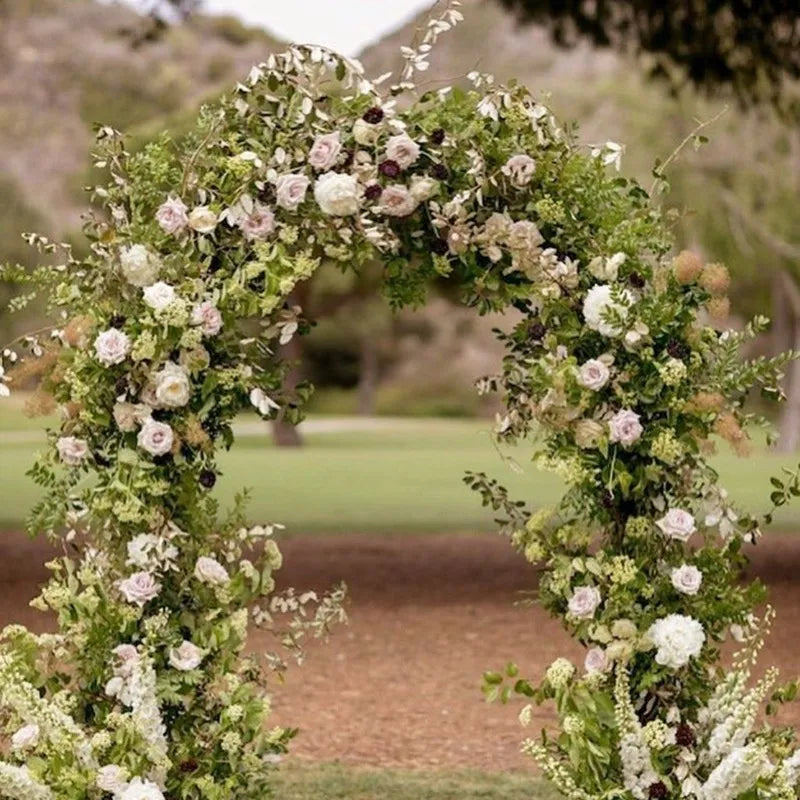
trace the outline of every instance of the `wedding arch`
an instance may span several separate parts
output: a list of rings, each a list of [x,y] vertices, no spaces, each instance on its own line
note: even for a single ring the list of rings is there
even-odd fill
[[[555,700],[561,731],[524,745],[567,798],[794,798],[800,765],[790,730],[754,727],[762,699],[792,699],[795,685],[774,691],[774,670],[748,689],[749,668],[771,616],[759,623],[753,613],[763,589],[739,582],[744,545],[759,535],[759,519],[735,512],[706,459],[714,435],[744,454],[753,417],[742,405],[753,385],[774,396],[786,357],[741,360],[739,346],[767,324],[761,318],[739,333],[721,333],[701,320],[728,314],[728,271],[687,251],[672,258],[670,225],[646,191],[614,170],[622,151],[613,143],[588,149],[524,88],[473,73],[472,88],[422,91],[414,84],[437,37],[461,18],[453,2],[409,49],[401,81],[384,92],[352,61],[315,46],[295,46],[261,64],[219,104],[203,109],[194,132],[178,144],[163,136],[132,156],[115,130],[99,130],[96,162],[112,179],[95,193],[96,210],[86,225],[89,256],[32,236],[51,263],[30,274],[9,266],[2,276],[30,285],[13,307],[44,289],[56,326],[3,351],[1,390],[40,372],[39,402],[58,406],[62,420],[32,472],[47,494],[32,513],[31,528],[64,543],[36,605],[57,614],[58,633],[37,636],[16,625],[4,630],[0,655],[0,709],[9,741],[0,761],[0,795],[18,800],[255,798],[269,793],[270,768],[294,732],[270,727],[262,663],[243,653],[249,621],[272,628],[289,649],[338,618],[340,595],[275,594],[272,573],[281,565],[271,526],[247,524],[243,498],[225,514],[213,498],[218,450],[232,445],[232,421],[245,407],[297,416],[304,397],[283,390],[284,369],[274,349],[309,326],[287,297],[325,260],[351,270],[376,257],[385,264],[385,291],[394,307],[421,302],[432,277],[453,275],[478,313],[514,307],[519,313],[500,372],[481,381],[481,390],[501,392],[507,407],[496,428],[498,440],[537,440],[536,464],[557,471],[569,488],[558,507],[529,512],[486,475],[468,476],[526,559],[541,566],[540,600],[588,650],[582,670],[559,658],[539,683],[521,679],[515,666],[485,676],[489,696]],[[746,643],[732,670],[719,668],[720,643],[731,634]],[[796,474],[772,482],[775,507],[800,492]],[[283,667],[277,652],[265,666]]]

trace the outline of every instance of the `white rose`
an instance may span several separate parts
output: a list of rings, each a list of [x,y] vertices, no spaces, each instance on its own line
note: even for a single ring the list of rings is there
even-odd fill
[[[598,359],[591,359],[583,364],[579,369],[579,382],[585,387],[593,391],[598,391],[606,385],[610,377],[610,371],[607,365],[602,361]]]
[[[222,315],[216,306],[211,301],[204,301],[193,308],[191,320],[194,325],[199,325],[206,336],[214,336],[218,334],[222,327]]]
[[[607,311],[612,311],[619,320],[623,321],[627,318],[629,309],[633,302],[633,295],[626,289],[616,292],[616,296],[623,302],[614,299],[611,286],[604,284],[594,286],[588,291],[583,304],[583,314],[588,327],[599,332],[604,336],[613,337],[621,334],[622,330],[616,322],[610,322],[605,319]]]
[[[601,601],[601,596],[597,587],[591,586],[585,586],[577,588],[567,603],[570,616],[580,619],[592,618]]]
[[[385,188],[381,196],[379,210],[383,213],[389,216],[402,217],[408,216],[414,212],[418,206],[418,202],[408,189],[404,186],[399,184],[395,184]]]
[[[190,641],[184,640],[178,648],[172,648],[169,657],[169,662],[172,667],[180,671],[189,671],[197,668],[203,660],[205,654],[203,650],[199,648]]]
[[[105,792],[116,795],[123,791],[127,786],[127,780],[128,774],[125,769],[117,765],[112,764],[104,766],[98,770],[95,782],[98,788]]]
[[[352,130],[355,141],[359,144],[365,146],[370,146],[375,144],[380,134],[380,126],[371,124],[360,117],[354,124]]]
[[[705,634],[700,623],[693,618],[677,614],[672,614],[655,622],[648,631],[648,636],[657,648],[655,659],[657,663],[674,669],[678,669],[688,664],[692,657],[697,657],[701,652],[705,639]]]
[[[149,781],[144,781],[140,778],[136,776],[118,796],[117,800],[164,800],[164,795],[156,784]]]
[[[607,671],[610,665],[608,657],[604,649],[599,647],[595,647],[588,650],[584,662],[584,666],[587,673],[602,673]]]
[[[359,189],[357,179],[353,176],[341,173],[331,172],[326,172],[317,179],[314,188],[314,197],[322,212],[331,216],[347,216],[357,214],[359,207]]]
[[[187,207],[180,198],[170,197],[160,206],[156,214],[156,219],[161,228],[167,233],[174,235],[186,229],[189,224],[189,219],[187,213]]]
[[[270,208],[260,203],[256,202],[250,212],[241,215],[237,221],[238,226],[247,240],[264,240],[275,231],[275,219],[274,214]]]
[[[518,154],[509,158],[502,168],[502,173],[508,177],[514,185],[520,188],[528,185],[532,179],[534,175],[536,167],[536,163],[533,158],[525,154]]]
[[[696,525],[694,517],[688,512],[679,508],[672,508],[660,519],[656,521],[656,524],[666,536],[686,542],[696,530]]]
[[[684,564],[679,567],[672,570],[671,575],[671,581],[674,588],[681,593],[688,595],[696,595],[701,587],[703,579],[702,573],[696,566]]]
[[[588,266],[588,270],[592,275],[600,280],[609,281],[614,281],[618,278],[619,267],[626,261],[626,254],[619,252],[608,258],[598,257],[592,259]]]
[[[35,747],[38,742],[40,733],[40,729],[37,724],[33,723],[24,726],[18,729],[11,738],[11,748],[15,751],[20,751]]]
[[[119,581],[118,586],[119,590],[128,602],[141,606],[153,599],[160,593],[161,586],[151,573],[146,571],[143,571],[134,573],[127,578]]]
[[[629,409],[622,409],[615,414],[609,422],[609,442],[618,442],[625,447],[628,447],[635,443],[641,436],[643,432],[643,428],[641,424],[639,415]]]
[[[201,582],[213,585],[224,585],[228,583],[230,579],[227,571],[224,566],[212,557],[202,556],[197,560],[194,572],[195,577]]]
[[[410,191],[413,197],[419,202],[424,202],[437,194],[440,187],[439,181],[433,178],[426,176],[415,176],[411,178]]]
[[[316,138],[309,152],[308,159],[309,165],[315,169],[320,170],[328,170],[335,165],[341,151],[340,135],[338,131],[332,133],[321,135]]]
[[[67,436],[58,438],[56,443],[56,447],[61,461],[68,466],[79,466],[87,456],[89,451],[87,442],[83,439],[71,436]]]
[[[173,446],[174,438],[172,429],[168,424],[156,421],[151,418],[145,420],[139,433],[137,439],[138,446],[153,456],[160,456],[169,453]]]
[[[143,298],[145,303],[150,307],[156,311],[162,311],[169,307],[176,299],[176,293],[174,287],[164,282],[160,281],[143,288]]]
[[[161,261],[143,245],[136,244],[123,248],[120,252],[120,261],[122,274],[129,283],[140,288],[150,286],[158,277],[161,267]]]
[[[416,162],[420,153],[420,146],[410,138],[407,134],[403,133],[389,138],[386,145],[386,158],[395,161],[402,169],[406,169]]]
[[[308,187],[310,183],[309,179],[305,175],[293,174],[283,174],[278,177],[276,183],[276,201],[278,206],[287,210],[292,211],[296,210],[305,199]]]
[[[98,334],[94,344],[96,356],[100,362],[106,366],[111,366],[121,363],[128,355],[130,348],[130,341],[128,336],[123,332],[115,328],[111,328]]]
[[[191,211],[188,217],[188,222],[190,227],[197,232],[205,234],[213,232],[217,225],[218,221],[218,217],[211,209],[206,206],[198,206]]]
[[[186,371],[178,365],[169,361],[154,377],[155,391],[155,397],[161,406],[172,408],[184,407],[188,402],[191,396],[191,385]]]

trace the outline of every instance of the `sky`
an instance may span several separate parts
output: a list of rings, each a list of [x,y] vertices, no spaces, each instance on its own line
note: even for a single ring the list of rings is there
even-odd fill
[[[251,24],[263,26],[281,38],[290,41],[321,44],[346,55],[355,56],[364,47],[397,28],[421,10],[433,5],[433,0],[204,0],[204,10],[211,13],[232,14]]]

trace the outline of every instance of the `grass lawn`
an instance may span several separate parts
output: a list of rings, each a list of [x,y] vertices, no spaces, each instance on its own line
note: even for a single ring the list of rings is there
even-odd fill
[[[381,430],[350,430],[308,434],[304,449],[275,449],[266,435],[241,435],[231,452],[222,455],[219,493],[224,501],[244,486],[253,489],[251,512],[254,521],[284,523],[290,532],[355,531],[375,532],[484,531],[493,529],[492,516],[460,480],[466,470],[484,471],[502,481],[516,497],[536,507],[554,502],[562,489],[559,480],[530,466],[530,448],[509,449],[505,453],[524,468],[520,475],[495,449],[488,436],[489,420],[408,419]],[[0,525],[17,526],[38,496],[38,490],[25,475],[38,445],[36,431],[43,427],[43,420],[26,420],[12,400],[0,402]],[[745,461],[724,453],[715,460],[730,494],[745,507],[764,511],[770,490],[768,478],[783,466],[794,466],[795,460],[761,451]],[[800,503],[782,510],[777,519],[781,527],[800,527]]]
[[[308,766],[289,766],[279,771],[276,783],[276,796],[283,800],[382,800],[555,800],[556,794],[540,782],[527,776],[510,773],[491,774],[460,770],[441,772],[354,768],[331,764]]]

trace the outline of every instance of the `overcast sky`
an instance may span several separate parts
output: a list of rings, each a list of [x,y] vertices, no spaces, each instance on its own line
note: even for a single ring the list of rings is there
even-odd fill
[[[434,0],[204,0],[203,8],[208,13],[232,14],[251,24],[263,26],[279,37],[288,41],[322,44],[346,55],[356,56],[362,48],[397,28],[421,10],[434,4]],[[143,0],[125,0],[133,5],[140,5]]]

